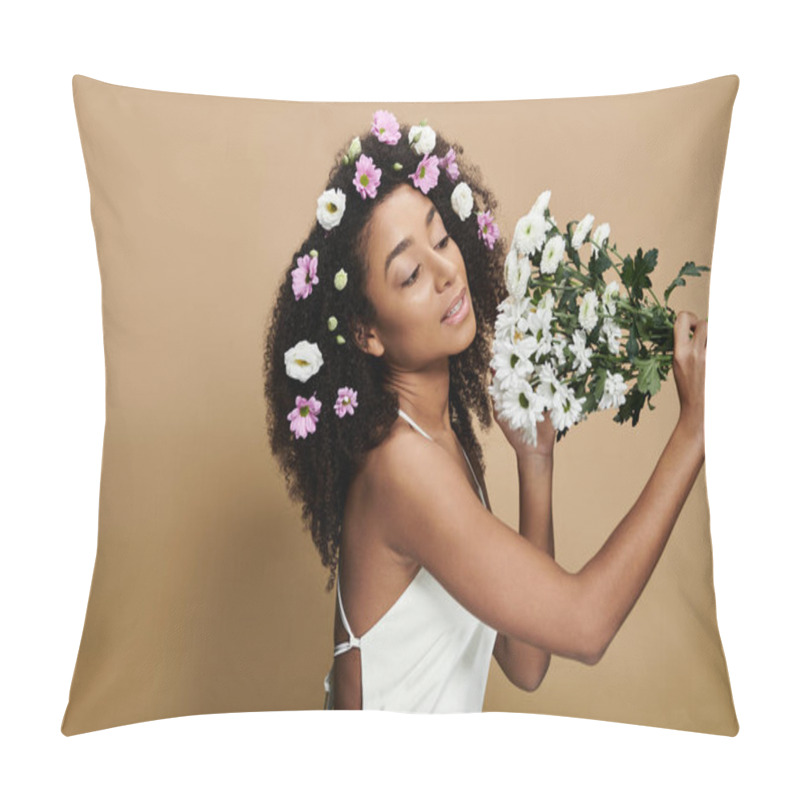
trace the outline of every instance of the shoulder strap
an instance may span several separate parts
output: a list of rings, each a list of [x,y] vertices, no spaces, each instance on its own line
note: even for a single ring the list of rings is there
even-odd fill
[[[419,432],[423,435],[430,440],[434,439],[428,434],[407,414],[401,409],[398,409],[398,414],[410,424]]]
[[[354,636],[351,629],[344,610],[342,602],[339,577],[337,573],[337,593],[340,612],[343,623],[349,635],[349,641],[336,644],[334,648],[334,657],[354,647],[360,647],[360,638]]]

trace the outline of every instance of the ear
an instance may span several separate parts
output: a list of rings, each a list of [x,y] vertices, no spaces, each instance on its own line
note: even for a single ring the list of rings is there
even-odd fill
[[[384,353],[385,349],[375,328],[359,323],[355,323],[353,331],[353,339],[357,347],[367,354],[376,357],[381,357]]]

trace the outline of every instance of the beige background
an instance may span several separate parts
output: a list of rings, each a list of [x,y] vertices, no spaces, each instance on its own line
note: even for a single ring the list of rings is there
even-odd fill
[[[300,103],[180,94],[127,88],[75,76],[76,111],[89,181],[102,282],[107,395],[97,557],[82,640],[62,730],[67,735],[133,722],[197,713],[322,708],[322,680],[332,658],[334,594],[323,591],[327,576],[267,451],[260,369],[265,319],[277,281],[310,226],[335,150],[367,126],[380,103]],[[394,103],[387,107],[408,124],[425,117],[435,129],[461,142],[500,201],[499,225],[506,235],[543,189],[552,189],[550,208],[560,226],[589,212],[611,224],[611,239],[623,253],[657,246],[660,260],[653,287],[659,295],[686,260],[709,265],[731,112],[739,82],[735,75],[683,87],[615,97],[473,103]],[[738,730],[716,619],[705,476],[702,470],[655,573],[603,660],[594,668],[554,657],[543,687],[531,695],[518,691],[492,663],[484,710],[529,711],[729,734]],[[593,555],[639,494],[677,419],[678,401],[670,379],[635,429],[612,423],[613,411],[596,414],[557,445],[554,497],[557,560],[574,571]],[[517,527],[516,461],[499,429],[484,435],[489,494],[495,514]],[[707,316],[709,274],[672,293],[671,304]]]

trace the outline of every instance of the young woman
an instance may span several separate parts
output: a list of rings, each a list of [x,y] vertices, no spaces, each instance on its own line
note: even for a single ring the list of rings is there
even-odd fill
[[[325,708],[440,712],[481,711],[491,655],[514,685],[531,692],[542,682],[552,654],[597,664],[647,583],[704,460],[704,384],[707,323],[684,311],[677,316],[673,370],[682,409],[675,429],[639,498],[599,551],[577,574],[567,572],[555,562],[551,504],[555,432],[549,420],[539,424],[537,446],[531,446],[493,414],[517,456],[521,497],[519,533],[494,516],[486,495],[482,454],[469,413],[488,429],[493,411],[487,387],[495,313],[505,293],[503,275],[505,245],[492,220],[496,201],[458,144],[448,142],[425,124],[402,128],[389,112],[377,111],[371,128],[339,154],[317,206],[317,222],[294,258],[276,299],[265,349],[266,394],[271,445],[284,470],[291,496],[299,500],[323,564],[330,568],[329,591],[338,572],[333,664],[325,680]],[[484,211],[472,211],[477,197]]]

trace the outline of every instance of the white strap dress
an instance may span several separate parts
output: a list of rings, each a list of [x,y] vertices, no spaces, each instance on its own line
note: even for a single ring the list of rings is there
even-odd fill
[[[360,648],[362,708],[407,712],[436,713],[482,712],[486,684],[497,632],[476,617],[451,596],[429,571],[421,565],[414,578],[386,613],[366,632],[356,638],[349,624],[342,602],[340,585],[337,577],[337,595],[341,617],[350,639],[334,646],[334,658],[354,647]],[[334,709],[332,665],[324,680],[326,710]],[[482,502],[486,506],[485,498],[466,452],[461,446]],[[425,437],[433,439],[403,411],[398,414]]]

